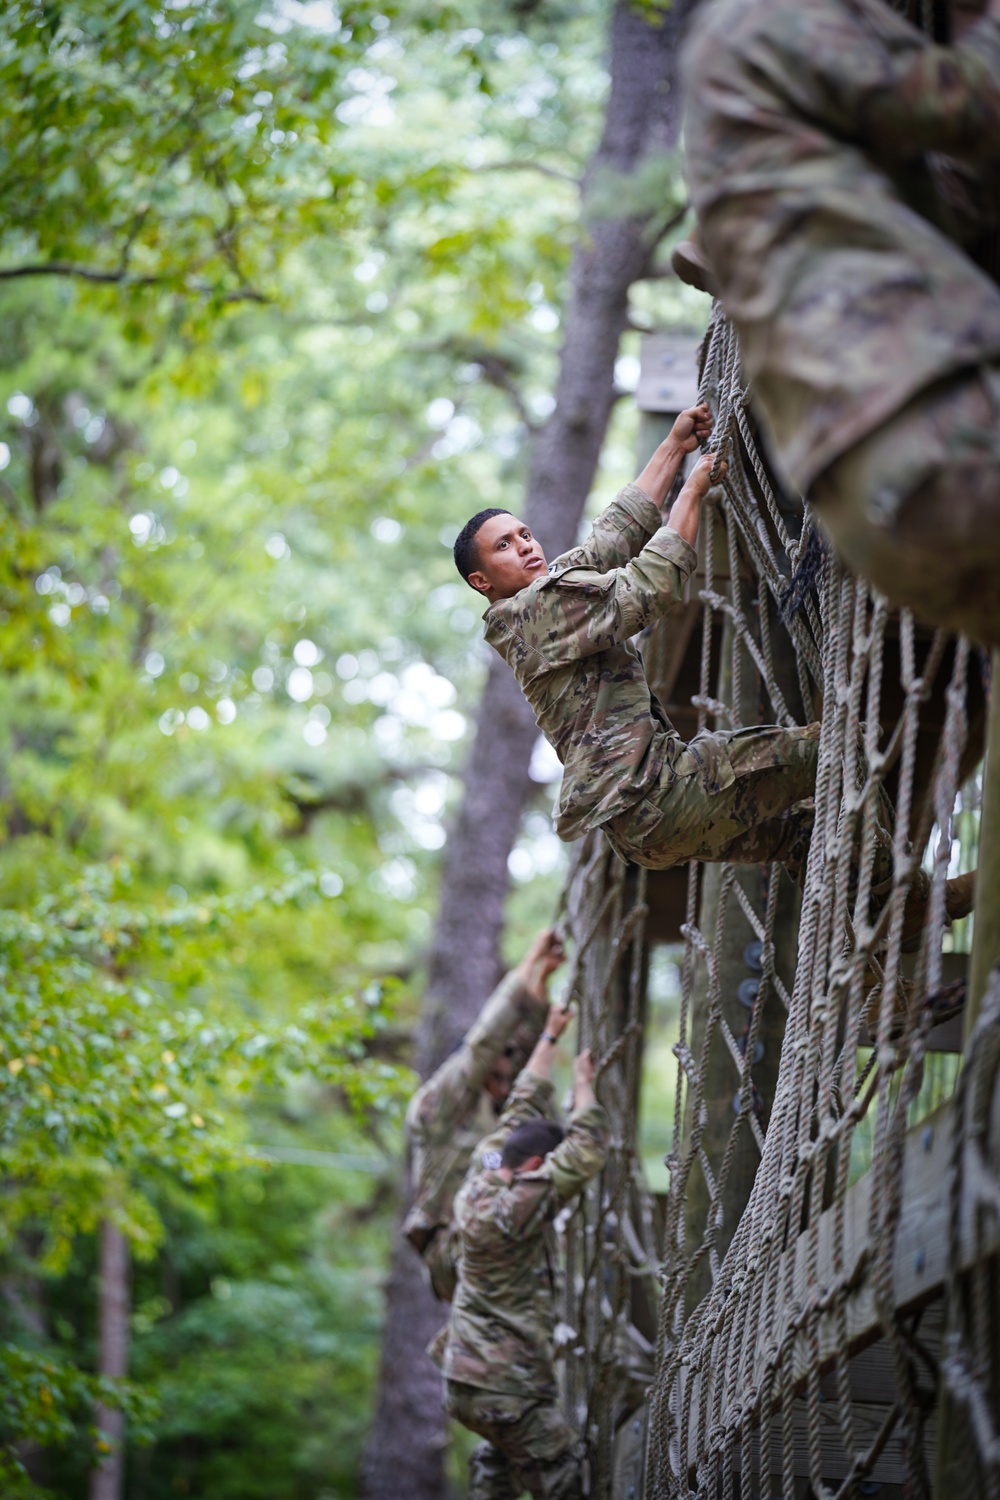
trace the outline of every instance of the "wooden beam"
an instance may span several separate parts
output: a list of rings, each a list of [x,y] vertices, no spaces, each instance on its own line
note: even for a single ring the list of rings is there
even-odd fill
[[[964,1037],[968,1040],[978,1015],[990,972],[1000,960],[1000,650],[994,650],[991,659],[991,679],[992,687],[983,778],[983,799],[979,845],[979,865],[975,891],[975,915],[969,1001],[966,1008]]]
[[[802,1305],[813,1291],[843,1279],[851,1285],[843,1309],[847,1351],[852,1358],[880,1339],[882,1330],[876,1307],[870,1267],[874,1251],[871,1208],[872,1179],[869,1171],[848,1190],[843,1204],[844,1228],[842,1259],[838,1265],[834,1251],[835,1208],[820,1214],[814,1276],[810,1276],[809,1230],[803,1232],[780,1259],[777,1273],[780,1289],[773,1324],[758,1342],[750,1383],[760,1389],[766,1371],[764,1345],[779,1346],[796,1304]],[[908,1132],[905,1145],[902,1187],[902,1212],[897,1231],[893,1267],[894,1302],[897,1313],[915,1312],[942,1297],[948,1270],[948,1243],[951,1209],[950,1202],[951,1106],[949,1101]],[[831,1311],[820,1314],[815,1343],[799,1332],[792,1345],[793,1381],[799,1390],[818,1357],[821,1372],[833,1367],[840,1342],[839,1328]],[[964,1220],[959,1225],[959,1266],[964,1270],[983,1256],[1000,1255],[1000,1222],[995,1221],[977,1240],[974,1225]],[[690,1432],[688,1462],[692,1469],[698,1457],[694,1447],[696,1432]],[[692,1411],[699,1398],[700,1375],[693,1376]],[[745,1385],[741,1380],[731,1395],[736,1406],[742,1399]],[[725,1379],[727,1372],[719,1371],[712,1375]]]

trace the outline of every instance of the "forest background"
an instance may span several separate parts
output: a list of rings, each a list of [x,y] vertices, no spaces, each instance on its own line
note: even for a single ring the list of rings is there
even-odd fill
[[[374,1410],[425,1466],[407,1482],[384,1442],[367,1465],[369,1494],[433,1495],[459,1476],[460,1442],[443,1481],[440,1429],[415,1370],[419,1317],[395,1345],[391,1310],[378,1389],[384,1292],[404,1187],[401,1118],[408,1093],[554,907],[565,856],[549,825],[555,767],[519,707],[487,710],[484,738],[507,756],[506,777],[475,776],[479,694],[509,691],[488,667],[475,601],[455,575],[449,547],[465,516],[482,505],[533,506],[560,543],[634,472],[639,331],[703,325],[705,300],[669,279],[665,252],[684,219],[665,62],[675,13],[652,6],[489,0],[432,7],[225,0],[12,2],[0,22],[0,316],[0,1360],[0,1494],[106,1500],[326,1500],[357,1495]],[[421,1295],[397,1256],[389,1300]],[[597,394],[566,397],[574,379],[592,379]],[[651,1118],[645,1136],[651,1160],[664,1148]],[[544,502],[562,484],[567,496],[555,520]]]

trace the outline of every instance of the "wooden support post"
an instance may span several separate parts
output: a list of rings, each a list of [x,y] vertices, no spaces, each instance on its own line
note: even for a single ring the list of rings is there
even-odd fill
[[[1000,960],[1000,651],[994,650],[991,660],[991,691],[983,775],[983,789],[974,928],[968,992],[964,1021],[964,1041],[967,1046],[981,1008],[990,972]],[[968,1416],[954,1399],[942,1379],[939,1389],[939,1434],[934,1477],[934,1500],[952,1500],[958,1496],[979,1496],[984,1482],[976,1439],[970,1428]],[[961,1336],[962,1318],[958,1307],[966,1289],[958,1285],[948,1287],[949,1301],[947,1332]]]
[[[747,962],[748,947],[756,938],[735,897],[731,895],[718,955],[718,968],[722,1014],[738,1039],[751,1022],[751,1011],[744,1002],[757,976]],[[734,1123],[734,1106],[740,1083],[731,1054],[718,1032],[708,1052],[703,1093],[708,1118],[702,1145],[714,1173],[721,1167]],[[774,925],[776,969],[789,990],[793,981],[801,899],[799,890],[780,867],[745,866],[737,868],[736,877],[758,914],[764,911],[767,881],[781,881],[786,888]],[[748,1201],[761,1157],[749,1123],[743,1122],[719,1204],[723,1218],[714,1244],[720,1261],[724,1256]],[[754,1004],[763,1007],[757,1033],[760,1055],[753,1065],[753,1079],[760,1101],[765,1129],[774,1095],[786,1022],[785,1008],[772,986],[761,983]],[[710,1205],[707,1181],[697,1165],[689,1179],[685,1209],[685,1240],[690,1249],[703,1237]],[[698,927],[709,942],[714,940],[721,892],[721,865],[706,865],[703,874]],[[755,668],[745,652],[742,663],[743,700],[740,706],[743,723],[765,722],[772,711],[758,693]],[[691,1051],[700,1059],[707,1020],[707,987],[704,975],[693,996]],[[787,646],[789,672],[780,684],[794,713],[797,694],[791,640],[782,632],[775,632],[773,648],[777,665]],[[732,626],[726,621],[717,695],[724,702],[731,697]],[[687,1301],[689,1311],[710,1290],[710,1271],[707,1259],[691,1279]]]
[[[1000,650],[994,650],[991,659],[991,693],[983,774],[983,790],[979,845],[979,862],[975,893],[975,914],[968,1000],[965,1009],[965,1042],[969,1039],[979,1013],[989,974],[1000,959]]]

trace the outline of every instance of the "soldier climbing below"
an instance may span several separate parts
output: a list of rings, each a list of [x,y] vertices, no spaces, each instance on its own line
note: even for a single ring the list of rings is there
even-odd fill
[[[960,36],[955,46],[936,46],[881,0],[714,0],[696,10],[683,61],[687,178],[698,221],[697,239],[674,252],[677,273],[719,297],[738,334],[755,410],[763,422],[772,456],[799,493],[808,497],[848,563],[898,605],[988,645],[1000,644],[1000,291],[964,250],[996,230],[1000,200],[1000,0],[952,8]]]
[[[449,1324],[430,1349],[446,1376],[446,1408],[455,1419],[485,1439],[470,1459],[470,1500],[507,1500],[526,1489],[535,1500],[583,1500],[579,1437],[561,1412],[554,1363],[558,1253],[553,1220],[602,1168],[607,1150],[608,1118],[593,1092],[594,1064],[587,1050],[575,1057],[573,1110],[566,1133],[551,1118],[553,1087],[550,1074],[558,1040],[571,1019],[569,1011],[553,1005],[533,1053],[516,1084],[495,1131],[480,1147],[481,1171],[471,1172],[456,1201],[455,1214],[461,1248],[460,1277]]]
[[[537,1042],[546,1017],[548,977],[563,962],[563,946],[553,930],[540,931],[520,963],[501,982],[458,1047],[411,1098],[406,1121],[414,1182],[414,1197],[402,1230],[425,1263],[436,1298],[450,1302],[456,1282],[453,1201],[472,1163],[476,1144],[493,1130],[517,1074]]]

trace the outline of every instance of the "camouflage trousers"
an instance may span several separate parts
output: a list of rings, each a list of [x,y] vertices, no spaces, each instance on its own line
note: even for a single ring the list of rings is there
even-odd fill
[[[491,1392],[450,1380],[446,1382],[446,1409],[459,1423],[486,1439],[474,1452],[471,1459],[469,1500],[516,1500],[526,1492],[535,1500],[583,1500],[579,1439],[554,1402]]]
[[[849,566],[883,592],[895,605],[906,606],[925,621],[967,634],[984,645],[1000,644],[1000,369],[993,364],[954,375],[923,391],[892,419],[843,455],[813,483],[811,495],[817,514]]]
[[[621,858],[654,869],[665,869],[692,859],[710,862],[759,863],[784,862],[796,875],[803,865],[814,821],[813,795],[818,752],[819,724],[802,728],[758,727],[729,732],[703,733],[666,760],[658,782],[643,798],[602,826],[610,842]]]

